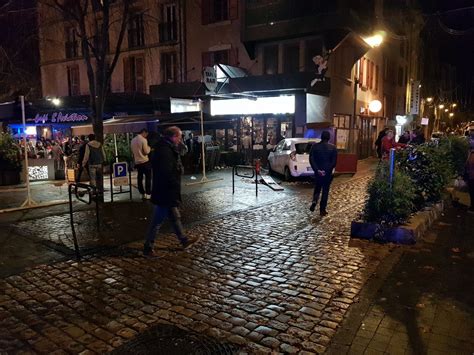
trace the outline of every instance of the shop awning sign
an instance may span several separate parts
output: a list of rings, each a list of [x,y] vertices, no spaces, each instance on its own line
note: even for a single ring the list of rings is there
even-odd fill
[[[217,88],[218,83],[217,80],[217,73],[215,68],[213,67],[205,67],[203,68],[202,77],[202,81],[204,84],[207,90],[211,92],[215,92]]]
[[[56,112],[49,114],[50,113],[42,114],[37,114],[34,119],[35,124],[66,123],[70,123],[83,122],[88,120],[88,116],[83,114],[75,113],[69,113]]]

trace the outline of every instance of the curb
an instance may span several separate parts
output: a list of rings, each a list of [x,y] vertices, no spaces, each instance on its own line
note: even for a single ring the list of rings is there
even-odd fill
[[[442,201],[415,213],[406,224],[395,227],[389,228],[383,231],[383,238],[387,243],[406,244],[415,244],[417,240],[421,238],[431,227],[435,221],[439,218],[445,209],[447,200],[442,200]],[[351,238],[372,240],[378,232],[380,228],[380,224],[355,221],[351,222]]]

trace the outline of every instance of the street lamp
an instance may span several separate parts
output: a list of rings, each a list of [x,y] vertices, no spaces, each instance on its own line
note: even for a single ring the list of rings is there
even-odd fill
[[[440,104],[438,107],[439,109],[443,109],[445,107],[444,104]]]
[[[446,108],[444,111],[447,112],[450,110]]]
[[[449,113],[449,117],[451,117],[451,119],[454,115],[454,113]]]
[[[453,108],[457,107],[457,105],[458,104],[454,103],[451,105]]]
[[[369,110],[374,113],[378,113],[382,108],[382,103],[378,100],[374,100],[369,103]]]
[[[431,97],[429,97],[425,100],[429,103],[431,103],[433,100],[433,98]]]
[[[58,98],[54,98],[50,101],[54,104],[52,105],[59,106],[61,105],[61,100]]]
[[[380,46],[383,42],[384,38],[384,32],[378,32],[373,35],[368,37],[364,37],[363,39],[367,44],[373,48],[376,47]]]

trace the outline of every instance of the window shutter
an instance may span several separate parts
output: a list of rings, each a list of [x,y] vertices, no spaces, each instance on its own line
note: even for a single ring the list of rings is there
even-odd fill
[[[238,52],[238,48],[233,48],[229,50],[229,65],[234,66],[239,66]]]
[[[136,91],[139,92],[144,93],[146,92],[145,87],[145,83],[144,62],[144,58],[142,57],[135,57],[135,67],[136,87]]]
[[[378,89],[379,73],[379,67],[377,64],[375,67],[375,90],[377,93]]]
[[[201,0],[201,9],[202,21],[202,25],[206,25],[210,23],[211,22],[210,19],[211,15],[210,11],[211,7],[210,5],[211,1],[209,0]]]
[[[212,65],[211,60],[211,52],[203,52],[202,55],[202,68],[207,67]]]
[[[130,58],[128,57],[124,57],[123,59],[123,63],[124,83],[124,92],[130,92],[132,91],[131,84],[131,73],[130,68],[131,70],[130,62]]]
[[[238,0],[229,0],[229,18],[230,20],[234,20],[238,19],[239,15]]]

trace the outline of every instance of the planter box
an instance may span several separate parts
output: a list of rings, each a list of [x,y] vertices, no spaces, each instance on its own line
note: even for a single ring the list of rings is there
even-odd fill
[[[442,202],[430,207],[416,213],[407,224],[396,227],[384,229],[383,239],[387,242],[390,242],[398,244],[414,244],[432,225],[439,217],[444,209],[444,203]],[[355,238],[372,240],[380,226],[377,224],[358,221],[353,221],[351,224],[351,238]]]

